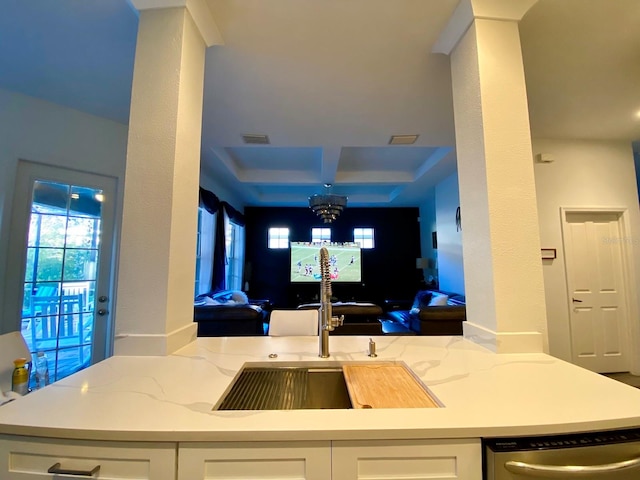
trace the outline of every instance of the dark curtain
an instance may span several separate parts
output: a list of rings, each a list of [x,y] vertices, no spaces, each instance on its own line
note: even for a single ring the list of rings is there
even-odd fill
[[[245,226],[245,218],[243,214],[238,211],[226,202],[222,202],[225,210],[230,219],[230,221],[240,226]]]
[[[220,208],[216,217],[215,234],[215,247],[213,257],[212,286],[212,292],[216,292],[225,289],[226,285],[225,272],[226,261],[224,221],[224,213],[223,208]]]
[[[205,208],[208,212],[212,214],[216,214],[220,208],[222,203],[216,195],[211,192],[200,187],[199,191],[200,193],[200,198],[199,202],[201,207]]]
[[[238,211],[226,202],[220,201],[218,197],[213,193],[200,187],[200,206],[204,207],[211,214],[219,214],[216,216],[215,235],[215,247],[213,257],[213,263],[211,291],[215,292],[226,289],[225,269],[226,265],[224,215],[225,210],[231,221],[241,226],[245,226],[245,219],[243,214]]]

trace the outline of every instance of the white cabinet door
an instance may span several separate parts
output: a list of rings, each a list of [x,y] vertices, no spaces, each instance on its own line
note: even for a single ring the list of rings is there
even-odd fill
[[[336,441],[332,442],[332,480],[390,480],[394,479],[429,480],[459,479],[464,480],[482,480],[481,443],[478,438],[468,440],[406,440]]]
[[[41,439],[32,437],[0,436],[0,480],[34,480],[80,478],[79,473],[86,472],[85,478],[108,480],[123,479],[148,480],[176,480],[177,447],[176,443],[150,443],[83,441],[56,439]],[[74,475],[63,472],[75,471]],[[53,467],[54,473],[47,473]],[[93,477],[89,474],[94,470]]]
[[[331,480],[331,450],[329,441],[319,442],[310,442],[236,442],[180,443],[178,453],[178,480],[250,479],[255,480],[260,479]]]

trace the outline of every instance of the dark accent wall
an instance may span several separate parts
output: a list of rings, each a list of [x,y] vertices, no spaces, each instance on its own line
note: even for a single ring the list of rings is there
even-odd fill
[[[422,271],[416,268],[416,258],[420,257],[419,208],[347,208],[338,219],[331,224],[325,224],[308,208],[287,208],[245,207],[246,256],[245,279],[249,284],[248,297],[255,299],[269,299],[276,308],[295,308],[298,304],[318,301],[319,285],[291,283],[289,279],[290,265],[290,249],[268,249],[268,228],[273,227],[289,227],[291,241],[311,241],[311,227],[332,227],[332,242],[353,242],[353,229],[357,227],[375,228],[375,249],[362,249],[362,282],[355,284],[332,283],[333,296],[340,301],[372,302],[382,306],[385,299],[413,298],[422,278]]]

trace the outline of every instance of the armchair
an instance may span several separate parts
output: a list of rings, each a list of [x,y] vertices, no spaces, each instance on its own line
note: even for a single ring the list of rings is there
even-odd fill
[[[383,329],[389,333],[395,333],[399,330],[406,330],[402,333],[425,335],[463,335],[463,326],[462,322],[466,320],[466,312],[465,297],[454,293],[435,290],[424,290],[418,292],[413,302],[402,300],[388,300],[384,303],[387,309],[386,319],[390,322],[387,326],[383,324]]]

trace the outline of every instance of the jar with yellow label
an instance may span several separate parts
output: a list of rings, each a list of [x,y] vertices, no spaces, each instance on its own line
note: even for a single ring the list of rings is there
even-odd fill
[[[29,373],[26,364],[27,360],[24,358],[19,358],[14,360],[14,368],[12,376],[12,391],[17,393],[21,395],[26,395],[28,392],[29,377]]]

